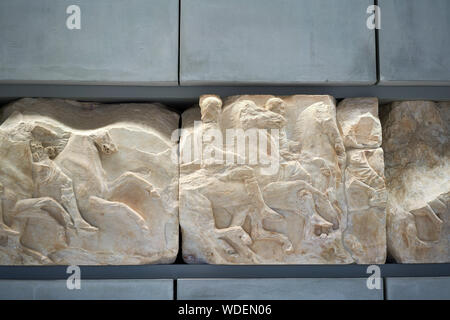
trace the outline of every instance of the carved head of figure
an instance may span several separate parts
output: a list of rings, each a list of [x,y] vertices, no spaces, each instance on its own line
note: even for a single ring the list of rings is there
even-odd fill
[[[279,114],[282,116],[284,116],[286,108],[286,104],[282,99],[274,97],[267,100],[265,104],[265,109]]]
[[[207,122],[216,122],[218,121],[222,106],[222,101],[219,96],[213,95],[204,95],[200,97],[200,99],[199,103],[201,110],[201,120],[206,123]]]

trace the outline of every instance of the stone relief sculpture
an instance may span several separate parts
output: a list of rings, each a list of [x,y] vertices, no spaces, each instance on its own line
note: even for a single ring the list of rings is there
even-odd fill
[[[387,251],[398,263],[450,263],[449,199],[450,193],[449,102],[411,101],[395,102],[383,107],[382,128],[378,115],[377,98],[346,98],[337,105],[331,96],[293,96],[247,95],[230,97],[224,100],[214,95],[203,95],[198,106],[183,112],[179,149],[173,133],[178,127],[179,115],[158,104],[115,104],[107,105],[52,99],[22,99],[4,107],[0,129],[0,265],[76,264],[80,265],[173,263],[178,251],[179,211],[182,236],[183,258],[187,263],[243,264],[303,264],[384,263]]]
[[[171,132],[178,127],[178,115],[157,104],[134,104],[104,105],[63,100],[32,99],[22,99],[3,108],[3,122],[0,127],[0,264],[7,265],[82,264],[80,265],[117,264],[170,263],[175,260],[178,250],[178,165],[172,158],[178,143],[171,141]]]
[[[345,195],[347,202],[347,224],[344,234],[344,243],[352,253],[352,257],[358,262],[371,263],[383,263],[386,258],[386,201],[387,196],[384,173],[384,159],[381,147],[382,139],[382,131],[380,121],[378,117],[378,102],[376,98],[355,98],[343,100],[339,105],[337,111],[337,118],[341,131],[347,155],[345,174]]]
[[[450,121],[450,102],[434,103],[430,101],[405,101],[395,102],[386,107],[387,111],[383,117],[383,148],[385,152],[387,186],[389,191],[389,199],[387,209],[387,240],[389,254],[399,263],[450,263],[450,133],[449,129]]]
[[[217,96],[207,95],[200,98],[199,108],[191,108],[183,113],[180,146],[180,219],[182,234],[183,259],[189,263],[246,264],[356,263],[384,263],[386,255],[384,166],[381,146],[381,128],[378,116],[378,103],[376,99],[346,99],[336,110],[334,98],[327,96],[305,96],[299,95],[287,97],[262,96],[234,96],[223,101]]]

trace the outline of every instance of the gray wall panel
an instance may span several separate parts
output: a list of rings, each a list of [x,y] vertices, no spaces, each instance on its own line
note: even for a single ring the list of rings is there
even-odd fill
[[[432,85],[441,84],[450,84],[450,0],[378,0],[381,11],[381,30],[379,30],[380,80],[381,84],[428,84]]]
[[[178,84],[178,0],[50,0],[1,0],[0,5],[0,82],[54,83],[125,84]],[[66,8],[70,5],[78,5],[81,10],[81,30],[69,30],[66,26],[67,13]]]
[[[303,300],[321,300],[325,299],[338,300],[346,299],[371,300],[383,300],[383,289],[375,289],[369,290],[366,285],[366,278],[317,278],[313,279],[303,278],[301,279],[181,279],[177,280],[177,299],[182,300],[243,300],[247,299],[254,300],[278,300],[282,299]]]
[[[373,0],[244,0],[182,0],[181,13],[180,80],[181,84],[260,84],[372,84],[376,82],[375,32],[367,28],[366,23],[368,6],[373,4]]]
[[[81,289],[77,290],[71,290],[67,289],[66,280],[0,280],[0,300],[42,300],[47,299],[51,300],[82,299],[108,300],[112,299],[117,300],[173,300],[173,280],[154,279],[150,280],[131,280],[81,280]]]
[[[385,282],[386,286],[386,299],[389,300],[450,300],[450,277],[429,277],[425,278],[415,277],[416,278],[408,277],[400,277],[398,278],[386,278]]]

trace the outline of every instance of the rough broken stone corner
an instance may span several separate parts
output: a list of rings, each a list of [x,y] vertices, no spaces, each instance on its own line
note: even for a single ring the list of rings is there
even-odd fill
[[[300,95],[287,96],[245,95],[223,98],[213,95],[200,96],[198,105],[184,111],[181,116],[182,129],[179,143],[171,139],[179,124],[179,115],[160,104],[102,104],[53,99],[22,99],[4,106],[0,132],[0,265],[45,265],[50,264],[107,265],[173,263],[180,249],[186,263],[237,264],[380,264],[389,257],[400,263],[429,263],[450,262],[449,235],[450,150],[449,146],[450,102],[402,101],[380,106],[376,98],[346,98],[337,104],[333,97]],[[241,132],[232,139],[211,140],[211,132]],[[233,145],[243,138],[245,152]],[[199,159],[189,157],[202,149]],[[256,164],[251,158],[253,150],[258,156]],[[216,162],[215,157],[234,161]],[[251,129],[263,134],[250,136]],[[179,249],[179,226],[182,244]]]

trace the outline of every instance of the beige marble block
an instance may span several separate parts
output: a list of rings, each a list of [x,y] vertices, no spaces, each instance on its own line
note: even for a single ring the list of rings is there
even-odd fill
[[[450,139],[450,102],[435,103],[430,101],[406,101],[395,102],[385,107],[387,112],[383,117],[383,148],[385,153],[386,179],[389,196],[387,210],[387,234],[388,252],[398,263],[437,263],[450,262]]]
[[[316,264],[383,263],[386,255],[384,166],[381,146],[381,128],[378,117],[378,103],[376,99],[348,99],[341,103],[336,112],[335,100],[329,96],[311,96],[299,95],[284,97],[261,95],[230,97],[223,101],[217,96],[207,95],[200,98],[199,106],[183,112],[180,146],[180,222],[182,233],[182,250],[184,260],[189,263],[242,264]]]
[[[352,253],[352,257],[358,262],[367,264],[384,263],[386,258],[386,201],[387,195],[385,183],[383,151],[381,147],[382,139],[382,131],[378,113],[378,102],[376,98],[353,98],[342,100],[337,109],[337,118],[347,155],[345,174],[345,193],[348,213],[347,220],[347,226],[344,233],[344,243]]]
[[[3,108],[3,117],[0,129],[0,265],[13,265],[76,264],[80,265],[170,263],[176,258],[178,248],[178,165],[176,157],[177,143],[171,140],[172,132],[178,128],[178,115],[157,104],[128,104],[106,105],[91,103],[82,103],[68,100],[22,99]]]

